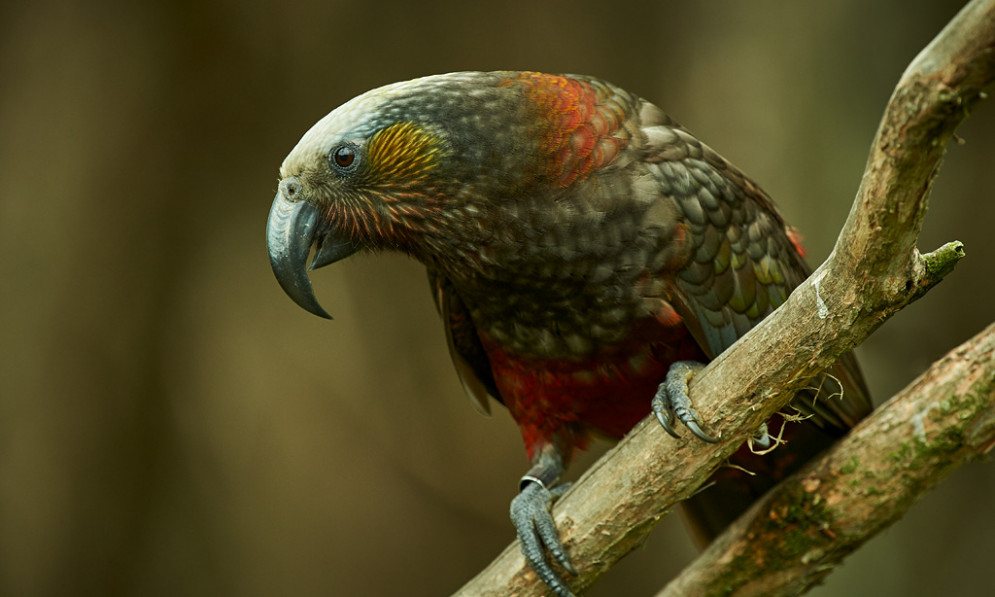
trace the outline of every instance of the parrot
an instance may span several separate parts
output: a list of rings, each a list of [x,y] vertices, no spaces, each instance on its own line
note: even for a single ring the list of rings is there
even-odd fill
[[[325,115],[304,134],[281,165],[277,192],[267,219],[267,246],[272,269],[284,292],[305,311],[331,319],[315,297],[309,272],[362,252],[400,251],[424,265],[458,379],[475,408],[489,414],[492,401],[504,405],[519,428],[529,463],[509,511],[525,561],[556,596],[574,595],[566,579],[576,573],[552,519],[551,506],[567,485],[560,480],[571,460],[595,438],[619,439],[651,413],[676,438],[680,424],[701,441],[717,442],[688,397],[688,382],[695,373],[773,311],[810,274],[797,230],[787,225],[768,195],[753,181],[648,100],[595,77],[518,71],[444,73],[391,84],[363,93]],[[745,443],[703,490],[682,504],[693,535],[704,545],[769,488],[835,441],[871,411],[869,392],[853,354],[849,352],[791,400],[797,416],[778,415],[784,444],[765,456]],[[768,446],[774,438],[761,426],[756,442]]]

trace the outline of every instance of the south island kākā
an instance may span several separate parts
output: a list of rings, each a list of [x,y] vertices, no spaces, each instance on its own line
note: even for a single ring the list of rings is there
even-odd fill
[[[714,441],[687,396],[688,377],[774,310],[809,273],[795,235],[758,185],[652,104],[616,86],[592,77],[521,72],[464,72],[425,77],[372,90],[335,109],[307,131],[282,164],[278,191],[269,215],[267,237],[271,265],[284,291],[306,311],[328,318],[313,293],[307,270],[334,263],[358,251],[400,251],[424,263],[459,379],[474,404],[486,413],[492,398],[506,407],[520,428],[530,465],[511,504],[511,516],[526,560],[554,593],[562,597],[573,594],[546,552],[568,572],[574,571],[549,513],[564,468],[593,435],[619,438],[653,411],[673,436],[678,420],[701,440]],[[854,358],[848,354],[792,402],[807,418],[786,428],[787,444],[762,457],[743,447],[731,460],[754,475],[729,466],[716,473],[715,484],[683,505],[693,527],[704,541],[715,535],[764,491],[828,445],[870,411],[868,393]]]

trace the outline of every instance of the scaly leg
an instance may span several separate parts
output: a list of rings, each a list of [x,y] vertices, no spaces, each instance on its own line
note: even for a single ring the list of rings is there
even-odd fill
[[[548,444],[537,451],[531,468],[521,481],[519,494],[512,500],[510,509],[511,519],[516,528],[521,550],[526,560],[542,581],[559,597],[574,597],[572,591],[550,564],[545,555],[546,549],[559,564],[571,574],[576,574],[560,538],[551,514],[551,506],[554,499],[565,492],[569,484],[557,486],[557,482],[564,469],[562,456],[554,445]]]

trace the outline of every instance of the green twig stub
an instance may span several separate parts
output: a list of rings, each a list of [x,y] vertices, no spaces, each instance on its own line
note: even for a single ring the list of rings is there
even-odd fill
[[[960,259],[964,258],[966,254],[963,243],[959,241],[952,241],[929,253],[922,256],[929,277],[939,279],[951,272]]]

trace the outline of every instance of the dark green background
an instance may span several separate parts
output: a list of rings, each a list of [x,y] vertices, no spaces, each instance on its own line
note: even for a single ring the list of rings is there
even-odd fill
[[[40,0],[5,2],[0,13],[0,595],[298,595],[448,595],[484,566],[513,536],[506,509],[526,464],[518,432],[503,410],[486,420],[468,406],[453,372],[420,266],[400,256],[356,257],[315,275],[317,294],[336,321],[313,318],[285,297],[270,273],[263,232],[281,161],[311,123],[342,102],[374,86],[426,74],[467,69],[526,69],[599,75],[654,101],[761,183],[805,234],[813,264],[825,258],[849,208],[879,116],[903,68],[953,14],[961,3],[918,0],[807,2],[503,2],[167,1],[135,2]],[[953,146],[937,183],[920,247],[926,251],[954,238],[965,242],[968,256],[948,279],[873,335],[859,353],[878,402],[992,320],[995,203],[995,105],[983,102],[959,133],[967,144]],[[990,464],[962,468],[898,524],[851,558],[815,595],[987,595],[995,521],[995,474]],[[674,516],[589,593],[596,596],[652,594],[695,555]]]

